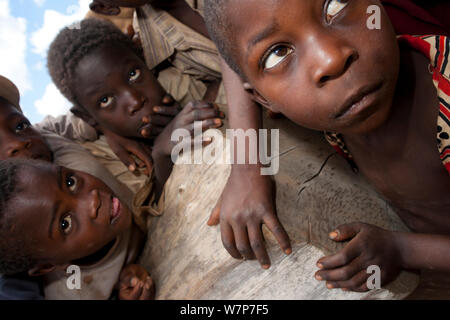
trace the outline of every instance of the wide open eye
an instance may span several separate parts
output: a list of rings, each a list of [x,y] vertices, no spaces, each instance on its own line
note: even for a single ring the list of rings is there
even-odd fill
[[[69,190],[73,192],[76,191],[78,182],[78,180],[75,176],[71,175],[69,176],[68,176],[66,180],[66,184]]]
[[[327,22],[331,22],[329,21],[333,18],[346,7],[349,1],[350,0],[330,0],[327,5],[326,10],[326,18]]]
[[[293,52],[293,49],[285,45],[279,45],[270,51],[266,56],[263,61],[263,66],[264,70],[269,70],[275,67],[280,64],[283,60]]]
[[[66,215],[61,219],[60,224],[61,230],[62,230],[64,234],[68,234],[71,231],[72,227],[72,220],[71,215]]]
[[[27,121],[21,121],[16,125],[15,132],[18,133],[22,131],[25,130],[31,126],[31,124]]]
[[[132,70],[129,73],[129,81],[135,81],[139,78],[141,74],[141,70],[137,68]]]
[[[100,99],[100,108],[106,108],[110,106],[113,101],[113,97],[109,96],[106,96]]]

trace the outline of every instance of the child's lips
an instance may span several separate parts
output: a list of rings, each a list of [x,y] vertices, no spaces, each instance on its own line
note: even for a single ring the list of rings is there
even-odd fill
[[[111,204],[110,220],[110,224],[114,224],[120,218],[122,205],[121,204],[120,200],[116,197],[112,197]]]
[[[339,109],[337,113],[334,116],[335,119],[340,119],[344,118],[349,115],[354,115],[358,114],[369,107],[373,104],[375,98],[374,93],[378,91],[382,86],[383,82],[379,82],[372,85],[365,86],[358,90],[355,94],[351,95]]]

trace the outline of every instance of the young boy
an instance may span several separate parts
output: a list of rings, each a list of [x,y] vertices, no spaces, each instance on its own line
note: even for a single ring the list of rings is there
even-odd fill
[[[239,74],[260,102],[272,110],[281,112],[296,123],[312,129],[340,133],[327,134],[330,141],[347,159],[351,160],[397,211],[399,215],[415,233],[397,233],[358,223],[338,227],[330,236],[335,241],[353,240],[338,254],[320,259],[318,265],[321,270],[316,275],[317,280],[326,280],[328,288],[340,288],[358,291],[366,290],[367,266],[378,265],[381,269],[381,279],[383,284],[395,278],[401,269],[427,269],[450,270],[450,215],[450,180],[446,171],[449,167],[448,110],[448,40],[444,37],[401,37],[400,51],[391,25],[378,1],[299,1],[209,0],[206,4],[207,25],[222,55],[232,69]],[[372,4],[381,9],[381,28],[372,30],[367,27],[368,9]],[[415,156],[418,148],[421,156]]]
[[[143,268],[129,263],[135,259],[139,248],[137,233],[132,230],[132,214],[126,204],[118,198],[110,188],[99,179],[82,172],[72,170],[43,161],[18,159],[8,159],[0,162],[1,189],[0,214],[2,236],[0,242],[0,273],[8,275],[24,272],[36,276],[45,276],[45,298],[50,299],[108,299],[114,286],[119,280],[119,299],[150,299],[153,293],[152,282]],[[78,288],[70,288],[66,282],[68,265],[74,265],[81,269]],[[38,187],[45,181],[45,189]],[[135,277],[137,284],[130,282]]]
[[[108,17],[119,14],[123,7],[135,8],[136,14],[133,25],[139,37],[147,66],[158,71],[158,80],[171,94],[180,103],[185,104],[190,101],[202,99],[206,91],[211,91],[212,102],[223,104],[227,103],[221,85],[221,69],[218,51],[215,45],[209,38],[205,23],[201,15],[203,11],[203,1],[181,0],[160,1],[148,0],[137,1],[123,0],[94,0],[91,4],[91,10],[101,16]]]
[[[19,92],[14,84],[5,77],[0,76],[0,139],[1,143],[0,154],[0,160],[11,159],[37,159],[50,162],[76,170],[80,170],[100,178],[104,182],[130,207],[133,201],[131,192],[127,187],[121,184],[102,166],[85,150],[76,143],[40,128],[39,125],[34,128],[22,113],[19,102],[20,98]],[[1,281],[2,291],[0,295],[8,299],[36,299],[43,298],[37,282],[32,281],[24,275],[3,275]],[[116,270],[117,274],[109,273],[110,277],[106,286],[102,284],[102,291],[95,286],[99,282],[94,282],[89,286],[95,291],[93,298],[108,298],[114,285],[119,279],[119,274],[124,261],[118,260],[119,266]],[[45,285],[45,298],[52,299],[63,296],[69,298],[74,296],[67,296],[64,289],[57,292],[49,292],[49,285]],[[128,277],[134,273],[145,271],[140,266],[130,266],[122,273]],[[80,297],[87,297],[85,288],[81,291],[71,291],[71,293],[79,293]],[[53,286],[64,283],[64,278],[68,275],[62,275],[62,280],[53,282]],[[140,295],[128,296],[122,294],[121,298],[138,298]],[[87,276],[83,269],[83,277]],[[101,292],[101,296],[97,295]]]
[[[101,132],[119,137],[153,143],[153,147],[151,152],[154,165],[155,193],[158,198],[172,168],[171,153],[172,148],[171,135],[175,129],[184,128],[193,133],[194,121],[203,121],[202,129],[221,126],[224,114],[211,104],[203,102],[188,103],[181,112],[177,106],[163,107],[166,93],[153,74],[146,66],[140,55],[139,51],[127,36],[122,33],[111,23],[94,19],[88,19],[81,22],[80,29],[65,28],[58,35],[50,47],[48,58],[48,68],[53,80],[62,93],[75,105],[72,111]]]

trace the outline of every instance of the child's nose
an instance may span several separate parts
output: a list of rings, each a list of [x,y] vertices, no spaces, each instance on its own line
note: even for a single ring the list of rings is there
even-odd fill
[[[31,145],[32,145],[30,139],[25,139],[27,140],[14,140],[9,144],[8,148],[7,155],[9,158],[18,156],[24,151],[28,149],[30,149]]]
[[[101,203],[100,195],[99,190],[95,189],[90,192],[89,196],[89,203],[88,214],[90,219],[95,220],[98,216],[99,210],[101,206],[106,205]]]
[[[128,106],[128,112],[131,117],[143,107],[145,101],[145,97],[135,90],[130,90],[128,94],[128,98],[127,102]]]
[[[313,72],[313,82],[319,87],[323,86],[329,81],[337,78],[343,75],[349,68],[352,63],[357,60],[358,54],[356,50],[345,44],[340,40],[328,36],[326,39],[322,39],[318,41],[316,49],[316,54],[314,58],[316,60]]]

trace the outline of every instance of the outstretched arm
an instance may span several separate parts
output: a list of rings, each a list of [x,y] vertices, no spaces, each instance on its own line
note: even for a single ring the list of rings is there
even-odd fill
[[[222,241],[227,251],[236,259],[258,259],[263,268],[270,268],[270,260],[266,249],[261,227],[264,223],[274,235],[283,251],[287,254],[291,253],[290,239],[276,215],[273,196],[271,179],[267,176],[262,176],[260,172],[261,166],[260,164],[233,164],[230,176],[220,199],[209,220],[207,225],[214,225],[220,222]],[[226,62],[222,60],[222,71],[224,84],[227,94],[229,112],[228,116],[231,129],[256,130],[262,127],[262,117],[260,107],[253,101],[252,96],[245,91],[241,80],[237,74],[229,68]],[[246,152],[247,163],[249,152]]]

